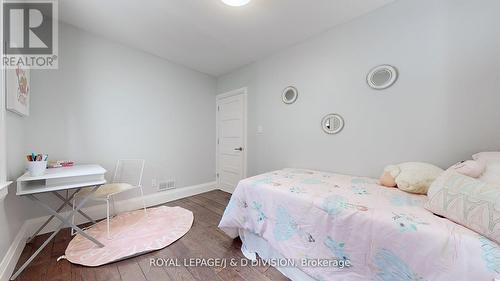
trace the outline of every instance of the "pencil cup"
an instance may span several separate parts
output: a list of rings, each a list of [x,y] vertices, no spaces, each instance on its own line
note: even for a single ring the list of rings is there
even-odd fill
[[[47,167],[47,161],[29,161],[28,164],[28,169],[30,176],[39,176],[44,175]]]

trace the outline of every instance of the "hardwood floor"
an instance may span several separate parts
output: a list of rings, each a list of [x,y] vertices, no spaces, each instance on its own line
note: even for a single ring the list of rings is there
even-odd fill
[[[36,281],[85,281],[188,281],[192,280],[209,281],[274,281],[289,280],[273,267],[264,266],[258,267],[243,266],[222,268],[212,267],[153,267],[149,265],[151,258],[234,258],[239,259],[243,258],[240,250],[241,242],[238,238],[234,240],[225,235],[217,226],[230,197],[230,194],[217,190],[167,203],[164,205],[171,206],[179,206],[192,211],[194,215],[193,227],[185,236],[164,249],[122,261],[94,268],[87,267],[71,264],[66,260],[56,261],[57,257],[62,256],[71,238],[69,229],[62,230],[49,244],[25,271],[21,274],[17,280]],[[16,269],[49,237],[50,233],[36,237],[32,243],[26,245],[18,263]]]

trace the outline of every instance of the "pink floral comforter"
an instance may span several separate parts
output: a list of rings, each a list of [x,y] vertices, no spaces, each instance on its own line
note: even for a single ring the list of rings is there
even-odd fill
[[[500,276],[500,249],[499,245],[468,229],[433,214],[421,207],[428,197],[408,194],[399,190],[379,186],[374,179],[295,169],[285,169],[242,180],[233,195],[221,221],[219,227],[232,237],[237,237],[239,228],[250,231],[265,239],[271,246],[285,257],[298,261],[295,265],[310,276],[318,280],[373,280],[394,281],[417,280],[480,280],[491,281]],[[348,268],[304,266],[304,261],[347,260],[352,265]]]

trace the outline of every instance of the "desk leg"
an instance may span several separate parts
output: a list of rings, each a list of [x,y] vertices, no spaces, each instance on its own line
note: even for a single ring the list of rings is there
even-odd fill
[[[76,194],[81,188],[78,188],[69,198],[65,198],[58,193],[56,192],[53,193],[64,203],[55,211],[58,213],[67,205],[71,208],[73,208],[73,203],[72,205],[71,201]],[[52,215],[51,215],[35,232],[31,237],[27,239],[27,243],[31,242],[44,227],[56,216]],[[88,220],[94,224],[96,224],[96,221],[86,214],[81,210],[77,211]]]
[[[33,200],[43,207],[50,213],[56,217],[61,221],[63,222],[63,224],[73,228],[74,229],[83,236],[94,243],[95,244],[100,247],[104,247],[104,245],[97,240],[91,236],[87,234],[80,228],[72,223],[70,218],[71,218],[73,214],[79,210],[99,187],[100,186],[98,186],[93,189],[91,193],[80,202],[75,209],[76,210],[71,211],[69,215],[65,217],[56,212],[52,209],[45,203],[39,200],[35,197],[32,195],[28,195],[26,196],[32,197]]]
[[[72,210],[68,216],[64,217],[59,214],[51,208],[48,205],[41,201],[32,194],[26,196],[37,203],[48,211],[54,216],[58,218],[61,222],[57,228],[54,232],[33,254],[17,271],[11,278],[11,280],[15,280],[24,270],[59,232],[61,228],[67,225],[74,228],[80,234],[94,243],[100,247],[104,247],[104,245],[94,238],[87,234],[77,226],[71,223],[70,219],[74,213],[81,209],[86,202],[90,197],[100,186],[95,186],[91,193],[80,202],[74,210]]]
[[[71,208],[73,208],[73,204],[71,202],[74,196],[80,189],[78,189],[78,191],[73,194],[70,198],[70,199],[67,200],[58,193],[54,193],[55,195],[63,201],[65,201],[65,205],[66,204]],[[97,222],[81,210],[78,210],[78,214],[79,213],[83,216],[88,220],[94,224]]]
[[[17,271],[11,278],[10,280],[15,280],[24,270],[36,257],[47,245],[57,234],[64,225],[64,223],[61,223],[57,229],[32,255]]]
[[[63,202],[63,204],[55,211],[58,212],[58,213],[63,210],[66,205],[69,205],[72,209],[72,204],[70,203],[73,198],[78,191],[79,189],[76,191],[71,195],[69,199],[64,199],[64,197],[60,196],[60,198]],[[28,238],[26,243],[30,243],[38,234],[38,233],[56,216],[52,215],[34,232],[34,234],[29,238]],[[57,192],[55,193],[58,195],[59,195]]]

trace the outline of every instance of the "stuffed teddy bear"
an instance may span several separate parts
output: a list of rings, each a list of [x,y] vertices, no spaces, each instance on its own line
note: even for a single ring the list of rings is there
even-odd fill
[[[397,187],[402,190],[411,193],[422,194],[426,194],[432,182],[444,172],[444,170],[436,166],[430,164],[417,162],[409,162],[396,165],[391,165],[386,167],[383,174],[380,179],[380,184],[387,187]]]

